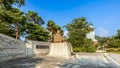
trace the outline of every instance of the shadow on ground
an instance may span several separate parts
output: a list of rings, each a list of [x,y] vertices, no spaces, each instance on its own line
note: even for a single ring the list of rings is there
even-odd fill
[[[62,62],[63,64],[66,59],[61,58],[47,57],[45,53],[45,55],[41,54],[43,55],[39,54],[41,55],[33,56],[35,57],[24,58],[11,60],[0,63],[0,68],[54,68],[56,66],[61,64]]]
[[[34,57],[30,58],[31,57],[28,58],[24,58],[11,60],[3,62],[0,63],[0,68],[35,68],[37,64],[41,63],[44,59],[45,58],[38,58]]]

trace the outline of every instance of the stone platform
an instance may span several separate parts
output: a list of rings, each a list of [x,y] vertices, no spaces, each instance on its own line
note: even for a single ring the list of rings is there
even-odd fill
[[[56,57],[69,58],[71,57],[73,51],[72,48],[71,44],[66,42],[62,42],[64,43],[51,43],[50,47],[50,51],[48,55],[50,57]]]

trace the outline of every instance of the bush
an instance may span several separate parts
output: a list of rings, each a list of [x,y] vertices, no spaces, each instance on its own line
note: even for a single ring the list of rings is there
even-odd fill
[[[96,50],[95,46],[91,45],[92,46],[87,46],[82,48],[81,51],[84,52],[95,52]]]
[[[108,44],[107,48],[120,48],[120,40],[118,39],[110,39]]]
[[[114,52],[114,48],[109,48],[105,50],[108,52]]]
[[[76,52],[80,52],[81,51],[80,48],[75,47],[74,49],[73,47],[73,51]]]
[[[120,52],[120,48],[109,48],[105,51],[110,52]]]
[[[118,48],[118,52],[120,52],[120,48]]]
[[[73,51],[76,52],[95,52],[96,51],[96,47],[92,45],[89,46],[79,47],[77,47],[73,48]]]
[[[92,40],[86,38],[85,37],[83,41],[73,41],[75,42],[71,43],[73,48],[73,51],[76,52],[95,52],[97,47],[98,46],[95,46],[93,42],[92,41]]]

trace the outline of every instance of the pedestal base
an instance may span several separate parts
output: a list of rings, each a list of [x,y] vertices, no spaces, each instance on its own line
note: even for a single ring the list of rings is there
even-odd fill
[[[64,43],[51,43],[50,47],[50,51],[48,55],[48,56],[53,57],[58,57],[69,58],[72,54],[73,51],[72,48],[71,44],[66,42],[62,42]]]

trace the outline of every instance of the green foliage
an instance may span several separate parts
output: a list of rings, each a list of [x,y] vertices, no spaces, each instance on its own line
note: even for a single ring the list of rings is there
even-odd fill
[[[93,41],[92,43],[91,40],[87,39],[86,40],[84,43],[84,44],[81,44],[84,46],[73,46],[73,51],[76,52],[95,52],[96,50],[96,46],[93,45]],[[85,43],[85,42],[86,42],[87,43]]]
[[[74,47],[73,50],[75,52],[80,52],[81,50],[81,48],[79,47]]]
[[[22,12],[17,8],[12,8],[8,10],[9,9],[6,9],[4,5],[1,5],[0,8],[1,12],[0,10],[0,25],[3,27],[5,27],[0,29],[0,33],[1,33],[14,37],[19,38],[19,35],[22,34],[22,30],[21,32],[20,29],[22,26],[23,24],[24,26],[25,20],[24,13]]]
[[[3,4],[4,5],[6,9],[11,9],[13,5],[16,5],[20,7],[23,5],[25,5],[25,0],[0,0],[0,5]]]
[[[102,45],[106,46],[107,46],[107,45],[109,41],[107,41],[111,38],[107,37],[101,37],[101,39],[97,41],[101,42],[99,44],[100,46],[104,46]]]
[[[120,30],[117,30],[117,36],[116,34],[115,38],[120,40]]]
[[[47,24],[47,30],[48,30],[53,33],[53,34],[57,32],[57,30],[61,30],[61,27],[57,25],[56,25],[54,21],[49,20]]]
[[[94,51],[94,47],[92,50],[92,45],[90,40],[86,38],[86,34],[93,30],[93,28],[89,27],[92,25],[87,22],[85,17],[80,17],[82,18],[77,18],[73,20],[69,25],[68,23],[66,27],[65,25],[66,29],[67,27],[68,33],[69,38],[66,40],[72,44],[74,52],[75,51],[89,51],[89,49],[92,51]]]
[[[107,52],[116,52],[120,51],[120,30],[117,30],[117,34],[115,36],[103,38],[101,42],[102,44],[103,42],[105,46],[106,43],[107,47],[106,45],[107,50],[106,48]]]
[[[28,35],[26,38],[30,40],[41,41],[47,41],[49,36],[47,31],[42,27],[37,24],[29,23],[26,25],[27,30],[26,31],[26,32]]]
[[[109,52],[120,52],[120,48],[107,48],[106,51]]]
[[[39,14],[33,11],[28,11],[28,13],[26,15],[27,22],[40,25],[40,26],[44,24],[44,23],[43,19],[39,16],[37,15]]]
[[[107,48],[120,48],[120,40],[118,39],[117,39],[111,38],[113,39],[109,39],[109,42]]]
[[[89,46],[84,47],[80,50],[83,52],[95,52],[96,50],[95,46],[91,45]]]
[[[48,33],[42,26],[44,23],[43,19],[38,15],[38,13],[32,11],[28,11],[28,13],[21,12],[19,8],[14,8],[15,7],[18,6],[16,7],[20,7],[25,4],[25,0],[0,0],[0,27],[1,25],[0,29],[0,33],[1,33],[14,37],[16,37],[16,39],[19,39],[20,36],[26,37],[28,39],[33,40],[46,41],[48,38]],[[13,8],[13,4],[14,6]]]
[[[0,33],[11,36],[11,37],[15,37],[15,32],[10,26],[9,28],[10,25],[8,23],[2,22],[0,24]]]
[[[83,45],[81,51],[86,52],[95,52],[96,51],[96,47],[94,46],[92,41],[90,39],[86,39],[84,42],[84,47]]]
[[[24,19],[24,18],[23,14],[25,13],[21,12],[18,8],[13,8],[13,5],[21,6],[24,5],[24,0],[0,0],[0,26],[2,26],[0,29],[0,33],[1,33],[14,37],[19,38],[19,34],[22,33],[19,29],[20,29],[24,22],[23,23]],[[2,28],[3,27],[5,28]]]
[[[50,40],[52,43],[54,39],[53,38],[54,34],[58,31],[56,30],[60,30],[62,35],[63,35],[64,31],[62,30],[60,26],[56,25],[54,21],[49,20],[47,24],[47,29],[50,33]]]

